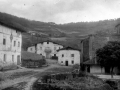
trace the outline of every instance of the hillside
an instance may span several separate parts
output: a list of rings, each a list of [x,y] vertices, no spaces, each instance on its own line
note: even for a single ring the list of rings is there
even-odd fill
[[[74,23],[60,24],[56,24],[52,22],[43,22],[30,20],[26,19],[11,15],[4,13],[0,13],[0,23],[5,24],[9,26],[16,28],[14,29],[25,30],[26,32],[27,33],[23,33],[23,47],[24,49],[28,47],[27,46],[31,45],[32,43],[36,43],[40,41],[45,40],[52,38],[52,40],[63,43],[64,43],[68,44],[66,45],[77,46],[78,49],[80,47],[79,42],[82,35],[95,34],[95,33],[100,34],[112,34],[116,32],[114,27],[120,23],[120,18],[115,20],[107,20],[96,22],[82,22]]]

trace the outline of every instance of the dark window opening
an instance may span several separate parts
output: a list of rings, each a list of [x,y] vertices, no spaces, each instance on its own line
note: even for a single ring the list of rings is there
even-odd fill
[[[74,54],[71,54],[71,57],[74,57]]]
[[[20,55],[18,55],[17,58],[17,65],[20,65],[21,61],[20,60]]]
[[[20,42],[18,42],[18,47],[20,47]]]
[[[16,46],[16,41],[14,41],[14,46]]]
[[[46,43],[49,44],[49,42]]]
[[[12,55],[12,60],[14,63],[14,55]]]
[[[3,45],[6,45],[6,39],[4,37],[3,41]]]
[[[62,57],[64,57],[64,54],[62,54]]]
[[[63,61],[60,62],[63,63]]]
[[[3,61],[6,62],[6,54],[4,54]]]
[[[74,61],[72,61],[72,64],[74,64]]]

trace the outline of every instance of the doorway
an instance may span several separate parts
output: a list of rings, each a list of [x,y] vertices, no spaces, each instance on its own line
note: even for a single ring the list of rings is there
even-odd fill
[[[51,54],[50,53],[46,53],[46,59],[50,59],[51,58]]]
[[[65,61],[65,65],[68,66],[68,61]]]
[[[21,64],[20,55],[18,55],[17,58],[17,65],[20,65]]]
[[[90,72],[90,66],[88,64],[87,68],[87,72],[91,73]]]

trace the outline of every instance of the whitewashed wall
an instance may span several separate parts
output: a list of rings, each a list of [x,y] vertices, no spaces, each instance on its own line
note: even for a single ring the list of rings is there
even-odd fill
[[[68,65],[69,65],[80,64],[80,52],[76,50],[60,50],[57,55],[58,57],[58,63],[62,65],[65,65],[65,62],[68,61]],[[71,54],[74,54],[74,57],[71,56]],[[72,64],[72,61],[74,61],[74,63]],[[64,55],[64,57],[61,56]]]
[[[94,65],[90,67],[90,73],[105,73],[105,71],[103,67],[101,70],[101,67],[96,65],[97,66]]]
[[[21,32],[17,31],[7,27],[0,25],[0,63],[4,63],[5,64],[9,63],[13,63],[17,64],[17,57],[19,54],[20,58],[20,63],[21,61],[21,52],[22,38]],[[6,43],[7,44],[3,45],[3,39],[7,40],[6,41]],[[6,59],[4,62],[4,53],[6,55]],[[12,59],[12,55],[14,55],[13,58],[15,59]],[[14,44],[14,40],[15,42],[15,47]],[[13,38],[10,38],[11,37]]]
[[[63,46],[61,45],[55,44],[52,42],[46,43],[48,42],[44,42],[42,43],[38,43],[36,47],[37,50],[36,50],[35,49],[35,46],[28,47],[28,50],[26,51],[31,52],[35,53],[35,52],[36,51],[37,55],[38,54],[40,54],[46,57],[45,49],[47,49],[47,48],[51,50],[50,56],[54,56],[54,54],[57,54],[57,50],[63,48]],[[33,48],[32,51],[31,50],[31,48]]]
[[[37,52],[36,51],[36,50],[35,46],[30,46],[32,47],[28,47],[27,51],[33,53]]]

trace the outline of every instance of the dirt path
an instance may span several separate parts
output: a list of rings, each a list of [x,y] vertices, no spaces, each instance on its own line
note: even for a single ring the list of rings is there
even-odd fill
[[[0,83],[0,90],[11,86],[21,82],[31,82],[32,83],[33,80],[31,80],[32,77],[34,77],[35,74],[37,74],[36,72],[34,75],[23,76],[23,77],[16,78],[12,80],[8,79]],[[47,70],[51,69],[51,68],[55,68],[55,67],[62,67],[58,65],[51,65],[47,67],[45,67],[41,69],[28,69],[28,70],[32,70],[38,72],[39,74]],[[27,90],[27,88],[30,88],[28,86],[31,86],[29,85],[30,83],[27,84],[26,86],[27,86],[26,89]],[[27,70],[26,70],[27,71]],[[14,71],[15,72],[15,71]]]
[[[24,89],[25,90],[31,90],[33,83],[38,79],[33,77],[32,77],[28,83],[26,85]]]

